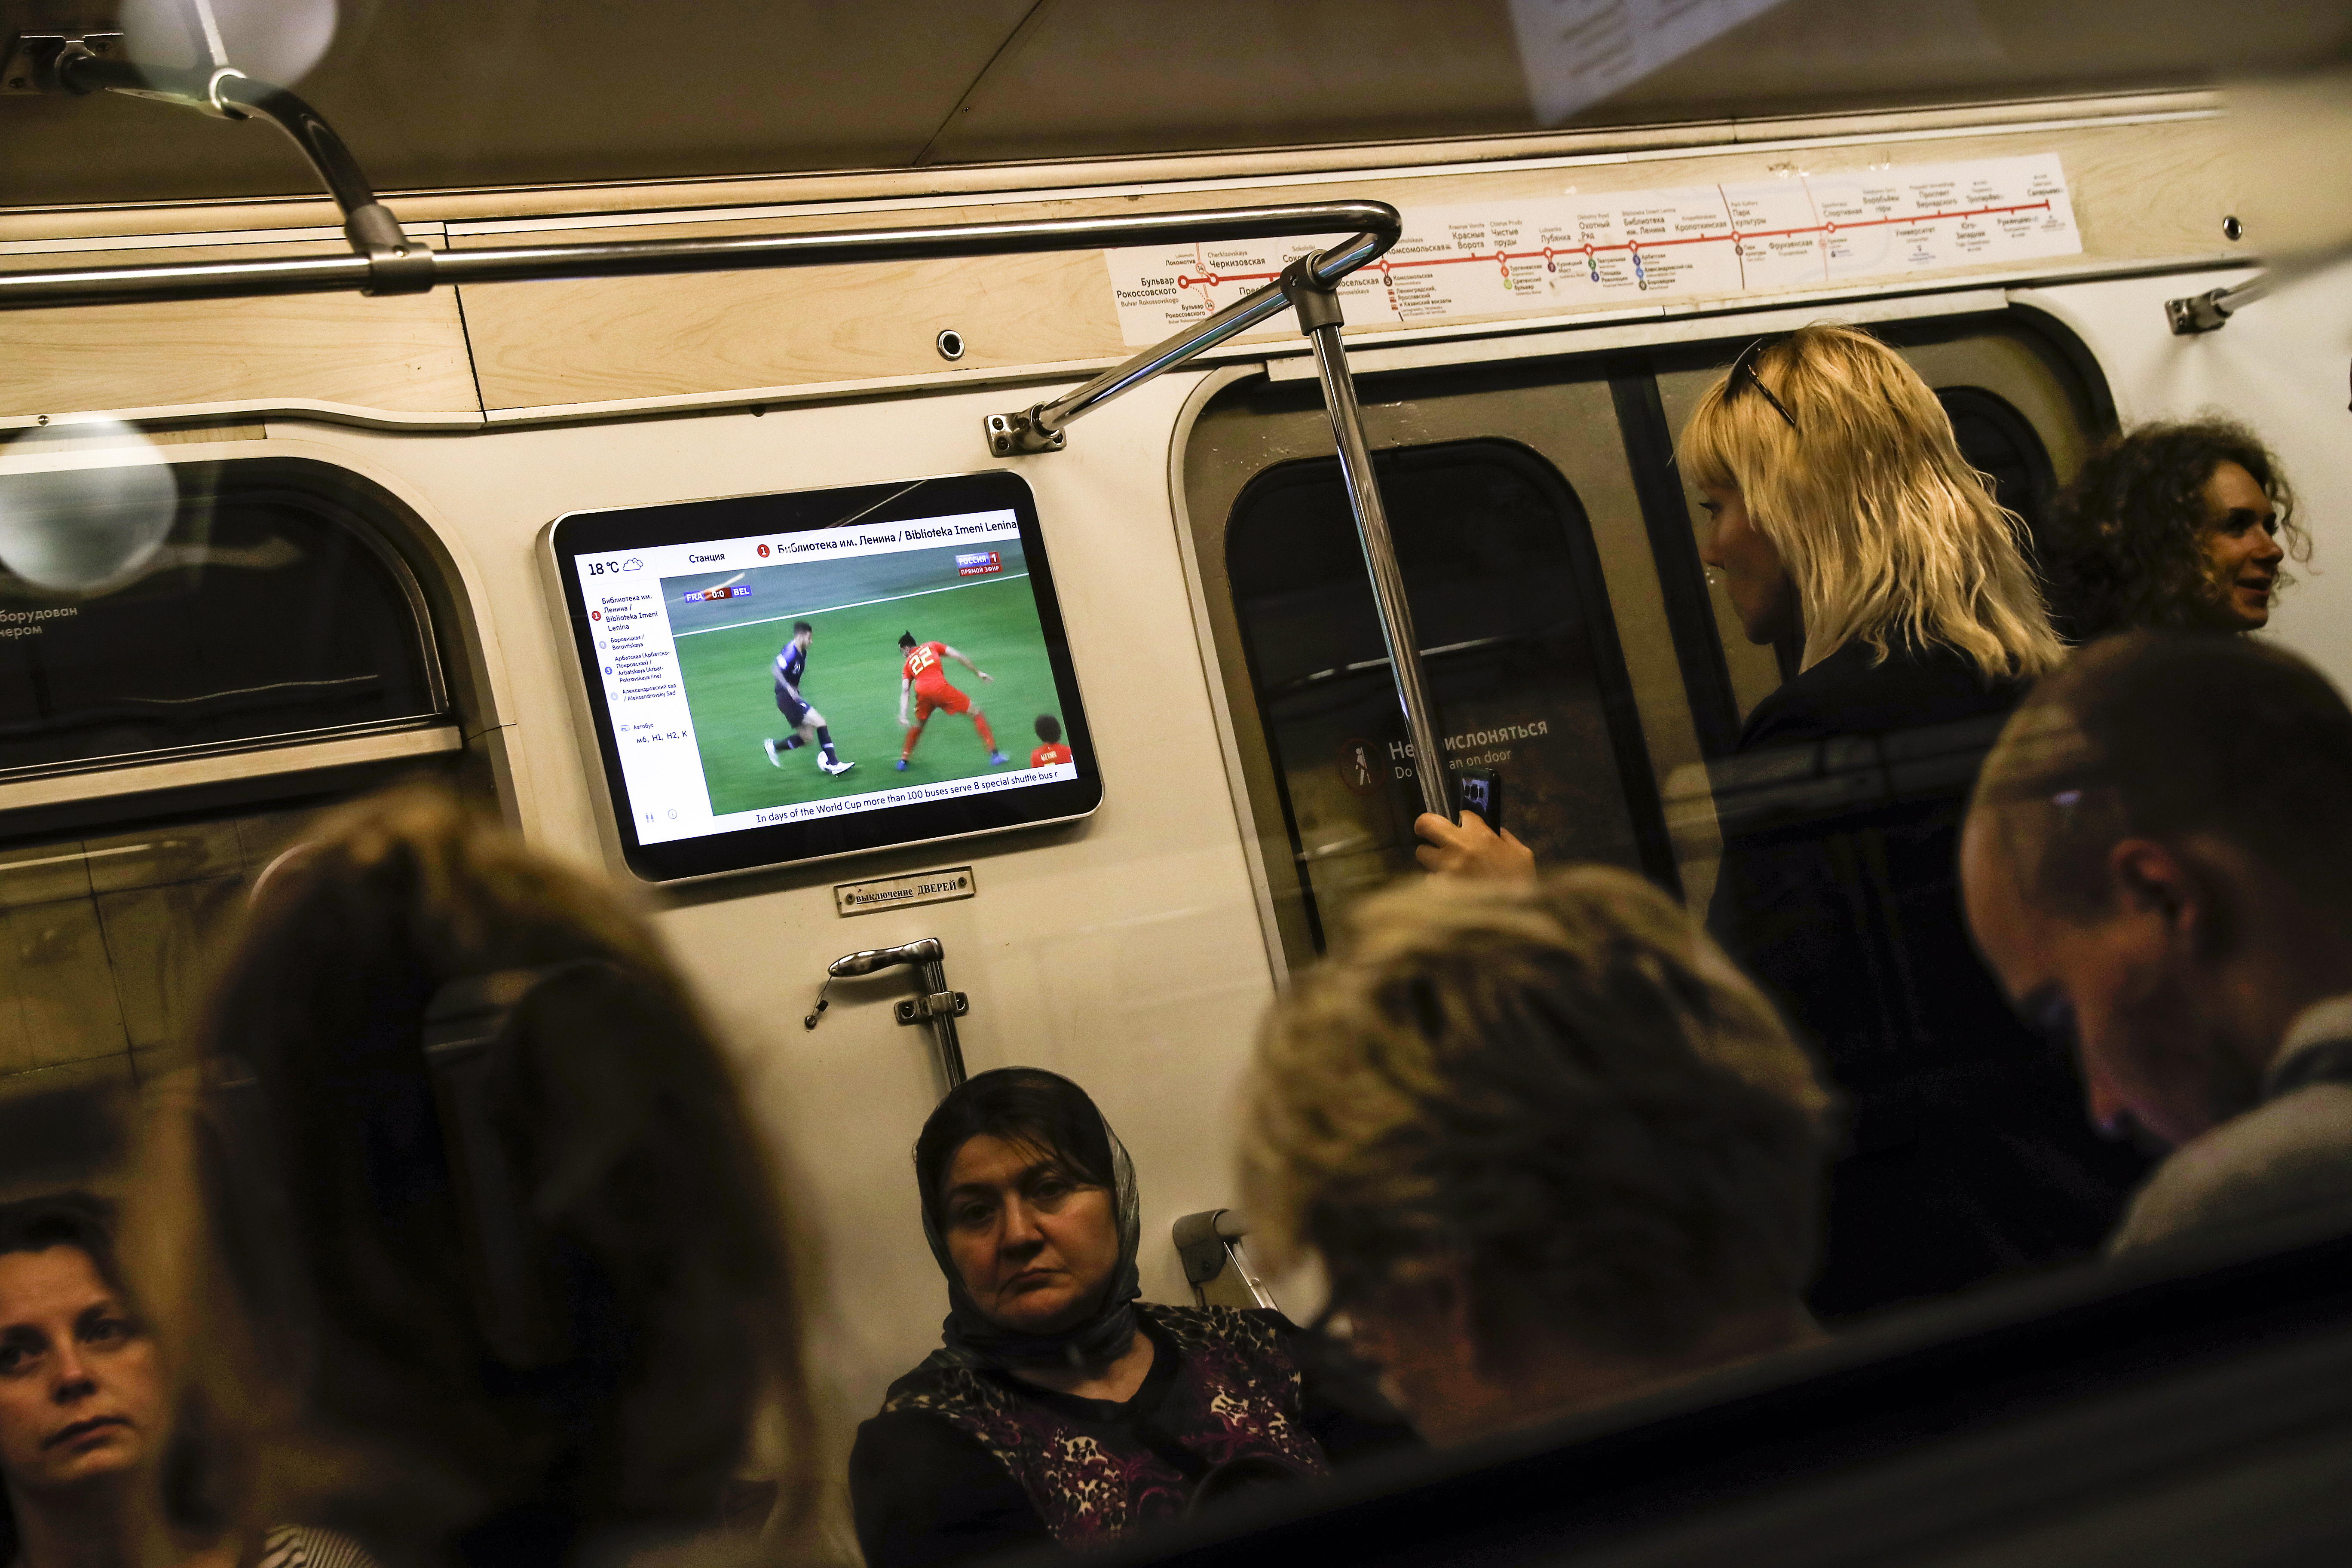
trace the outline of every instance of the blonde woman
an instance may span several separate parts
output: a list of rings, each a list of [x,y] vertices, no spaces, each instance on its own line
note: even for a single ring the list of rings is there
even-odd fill
[[[1899,354],[1857,329],[1821,325],[1750,344],[1701,399],[1678,444],[1677,459],[1714,521],[1702,558],[1717,572],[1750,642],[1801,639],[1801,675],[1759,704],[1742,736],[1742,748],[1790,728],[1865,670],[1876,693],[1898,688],[1961,709],[2056,667],[2063,655],[2022,550],[2023,524],[1996,503],[1989,480],[1968,465],[1936,395]]]
[[[1702,553],[1753,643],[1799,642],[1799,673],[1757,704],[1715,783],[1725,847],[1709,929],[1817,1047],[1852,1107],[1851,1147],[1834,1173],[1824,1268],[1811,1300],[1824,1314],[1843,1315],[1965,1287],[2006,1270],[2086,1254],[2110,1228],[2146,1162],[2083,1126],[2072,1069],[2016,1022],[1972,948],[1960,916],[1955,872],[1959,819],[1976,764],[2029,683],[2063,658],[2023,547],[2026,531],[1964,458],[1936,395],[1901,356],[1864,331],[1820,325],[1750,343],[1703,395],[1679,442],[1678,462],[1713,520]],[[1505,869],[1511,847],[1425,816],[1423,861],[1434,868]]]
[[[1819,1338],[1802,1301],[1819,1237],[1829,1104],[1811,1065],[1768,1004],[1670,898],[1630,873],[1589,866],[1535,881],[1462,880],[1392,889],[1357,906],[1330,957],[1297,980],[1265,1024],[1247,1092],[1243,1146],[1244,1195],[1259,1235],[1279,1253],[1312,1252],[1324,1265],[1358,1351],[1378,1364],[1427,1439],[1448,1444],[1578,1414]]]

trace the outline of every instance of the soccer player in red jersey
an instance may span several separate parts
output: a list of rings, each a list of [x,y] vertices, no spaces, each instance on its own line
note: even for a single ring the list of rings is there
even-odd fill
[[[908,731],[898,771],[907,771],[914,749],[931,713],[938,710],[970,716],[981,739],[989,749],[990,765],[1003,766],[1009,761],[998,749],[983,712],[972,705],[969,696],[948,682],[942,662],[950,658],[965,666],[983,683],[993,679],[977,668],[971,659],[940,641],[919,642],[908,631],[898,641],[904,653],[899,721]],[[910,695],[915,700],[915,712],[911,722],[908,712]]]
[[[1059,721],[1053,714],[1038,716],[1034,727],[1036,735],[1043,743],[1033,751],[1029,765],[1034,769],[1070,763],[1073,759],[1071,749],[1062,742],[1062,731]]]

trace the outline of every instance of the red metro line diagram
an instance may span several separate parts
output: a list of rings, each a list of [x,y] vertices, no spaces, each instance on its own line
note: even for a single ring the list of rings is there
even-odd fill
[[[1850,279],[2079,253],[2082,245],[2058,157],[2044,155],[1937,165],[1895,167],[1682,189],[1564,195],[1470,206],[1404,209],[1404,237],[1380,261],[1353,276],[1340,289],[1350,321],[1408,322],[1797,291]],[[1299,240],[1107,251],[1123,334],[1131,344],[1153,342],[1274,279],[1286,261],[1329,240]]]
[[[1422,268],[1465,264],[1496,264],[1505,279],[1511,277],[1511,262],[1542,260],[1548,271],[1558,271],[1560,264],[1587,268],[1592,281],[1598,282],[1601,259],[1622,252],[1634,272],[1637,286],[1645,282],[1642,240],[1596,244],[1588,238],[1581,246],[1515,252],[1500,249],[1490,255],[1442,256],[1396,265],[1385,258],[1372,265],[1392,295],[1396,271]],[[1842,230],[1835,219],[1790,228],[1743,231],[1734,225],[1725,235],[1685,235],[1649,241],[1650,268],[1655,269],[1657,254],[1672,247],[1729,242],[1740,263],[1744,287],[1748,247],[1798,236],[1834,236]],[[2021,213],[2049,212],[2053,203],[2047,196],[2036,201],[1950,212],[1854,219],[1843,226],[1848,234],[1870,227],[2005,216]],[[1179,276],[1175,282],[1179,291],[1230,282],[1255,283],[1275,279],[1278,272],[1252,272],[1223,275],[1207,271],[1203,261],[1202,277]]]

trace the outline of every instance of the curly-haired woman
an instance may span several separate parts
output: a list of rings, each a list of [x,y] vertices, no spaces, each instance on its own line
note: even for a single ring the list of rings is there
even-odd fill
[[[2057,504],[2046,544],[2053,608],[2063,629],[2080,641],[2134,627],[2250,631],[2264,626],[2276,595],[2292,582],[2284,563],[2309,559],[2310,541],[2293,517],[2293,493],[2274,457],[2252,431],[2232,421],[2210,417],[2189,422],[2149,424],[2112,440],[2093,455]]]

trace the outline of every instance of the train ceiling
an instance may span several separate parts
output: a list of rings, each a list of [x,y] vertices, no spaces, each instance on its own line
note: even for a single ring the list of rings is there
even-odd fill
[[[294,85],[323,110],[385,191],[992,163],[1521,133],[1537,130],[1506,0],[215,0],[235,58],[253,68],[309,37],[324,51]],[[2352,6],[2275,0],[1786,0],[1579,115],[1570,125],[1653,123],[2208,84],[2237,73],[2293,69],[2352,56]],[[270,132],[114,96],[73,100],[0,95],[0,208],[310,193],[316,187],[290,146]],[[135,53],[180,64],[194,59],[179,0],[0,0],[0,36],[122,22]]]

